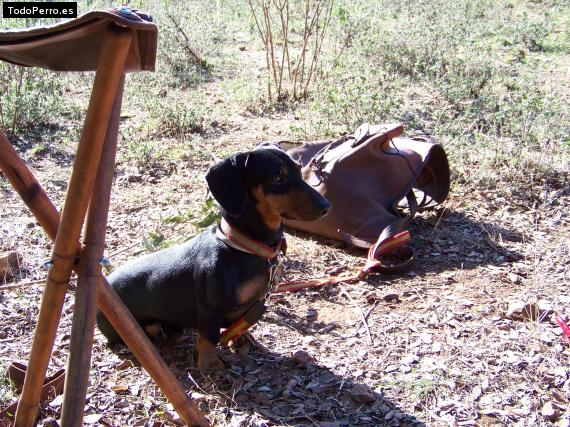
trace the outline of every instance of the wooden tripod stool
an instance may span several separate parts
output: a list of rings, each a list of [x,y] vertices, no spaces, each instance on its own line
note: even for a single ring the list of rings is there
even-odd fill
[[[55,241],[51,262],[36,328],[22,393],[16,413],[15,426],[34,426],[39,406],[41,390],[46,374],[72,270],[77,271],[78,279],[62,410],[62,426],[82,426],[97,305],[185,421],[193,425],[208,425],[207,421],[185,392],[105,278],[101,271],[110,194],[112,183],[125,73],[154,69],[158,31],[148,15],[137,13],[126,7],[111,10],[90,12],[76,19],[52,26],[0,33],[0,59],[16,64],[62,71],[96,71],[94,84],[61,216],[37,181],[4,135],[0,131],[0,168],[35,216],[48,235]],[[87,214],[83,245],[78,241]]]

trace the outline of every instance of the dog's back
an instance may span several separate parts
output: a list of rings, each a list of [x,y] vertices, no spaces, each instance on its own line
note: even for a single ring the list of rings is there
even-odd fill
[[[199,245],[201,235],[186,243],[140,257],[130,261],[113,271],[108,277],[109,282],[131,313],[141,326],[160,320],[190,326],[194,326],[192,313],[196,313],[195,300],[195,287],[192,279],[194,275],[194,269],[203,265],[195,262],[198,250],[203,249],[203,245]],[[117,342],[121,340],[105,317],[99,312],[97,316],[98,327],[110,342]],[[184,313],[179,313],[181,307]]]

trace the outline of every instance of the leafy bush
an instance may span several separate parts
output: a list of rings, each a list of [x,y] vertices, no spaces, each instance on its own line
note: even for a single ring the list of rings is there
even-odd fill
[[[0,62],[0,87],[3,95],[0,101],[0,128],[14,134],[23,132],[34,133],[49,130],[58,130],[64,121],[77,120],[79,116],[79,108],[70,92],[70,90],[64,77],[55,73],[44,70],[19,67]]]

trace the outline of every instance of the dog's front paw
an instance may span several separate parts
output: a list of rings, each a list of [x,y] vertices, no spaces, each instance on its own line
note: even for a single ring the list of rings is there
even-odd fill
[[[223,363],[217,356],[213,355],[198,355],[198,368],[202,371],[222,371],[226,368]]]

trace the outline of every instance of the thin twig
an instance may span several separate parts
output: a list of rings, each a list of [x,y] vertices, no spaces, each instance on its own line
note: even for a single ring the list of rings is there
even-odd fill
[[[325,18],[324,22],[322,26],[322,30],[319,34],[319,30],[318,21],[316,25],[315,46],[310,66],[309,71],[303,92],[304,98],[307,98],[308,92],[308,88],[316,68],[321,51],[327,28],[329,26],[330,20],[332,16],[332,2],[331,2],[327,11],[325,14]],[[317,19],[320,19],[320,15],[322,11],[321,9],[318,13]]]
[[[0,101],[0,129],[3,131],[5,131],[5,123],[4,118],[3,103],[1,99]],[[5,87],[5,83],[3,81],[0,87],[1,89],[1,93],[6,93]],[[2,63],[2,68],[0,71],[4,72],[4,66]]]
[[[373,345],[373,341],[368,324],[367,323],[366,317],[361,309],[355,301],[346,291],[343,287],[340,287],[340,291],[342,295],[346,296],[350,301],[354,307],[359,313],[363,324],[367,333],[368,341],[370,345]]]
[[[281,32],[283,45],[281,55],[281,60],[279,72],[279,78],[278,87],[281,88],[282,86],[285,59],[288,55],[288,21],[286,24],[284,17],[284,8],[287,6],[288,9],[288,0],[285,0],[283,3],[279,4],[274,0],[273,4],[274,4],[278,11],[281,23]]]
[[[367,311],[364,316],[365,319],[368,319],[369,316],[373,310],[377,307],[378,303],[378,301],[376,301]]]
[[[14,110],[12,125],[11,131],[15,134],[16,132],[16,126],[20,110],[20,97],[23,79],[24,73],[25,71],[23,66],[19,67],[19,74],[18,83],[16,91],[15,98],[17,100]]]
[[[124,252],[133,248],[142,243],[142,241],[136,241],[136,242],[126,247],[113,252],[108,255],[109,258],[113,257]]]
[[[45,277],[44,279],[36,280],[28,282],[16,283],[17,284],[6,285],[0,286],[0,291],[4,291],[11,290],[27,286],[31,286],[36,284],[45,283]]]
[[[6,285],[0,286],[0,291],[6,291],[21,288],[21,287],[32,286],[38,284],[43,284],[46,282],[47,278],[48,277],[41,279],[27,282],[23,282],[9,285]],[[70,282],[73,281],[77,280],[76,276],[75,278],[70,278]]]
[[[182,35],[185,40],[185,43],[181,43],[191,57],[193,57],[200,67],[204,68],[208,65],[206,61],[193,49],[192,50],[190,40],[186,32],[182,28],[179,22],[168,12],[167,15],[173,24],[177,31]],[[178,39],[178,37],[174,36]]]
[[[252,1],[253,0],[247,0],[247,4],[248,4],[250,8],[257,28],[263,43],[265,45],[267,44],[266,39],[264,33],[261,28],[261,27],[257,18],[257,15],[253,6]]]
[[[266,28],[267,32],[267,37],[270,56],[271,62],[271,67],[273,72],[273,76],[276,87],[277,93],[277,98],[281,98],[281,89],[279,80],[277,76],[278,70],[278,65],[275,58],[275,44],[273,38],[273,33],[272,29],[271,18],[269,9],[270,3],[265,4],[264,2],[263,9],[264,15]]]

